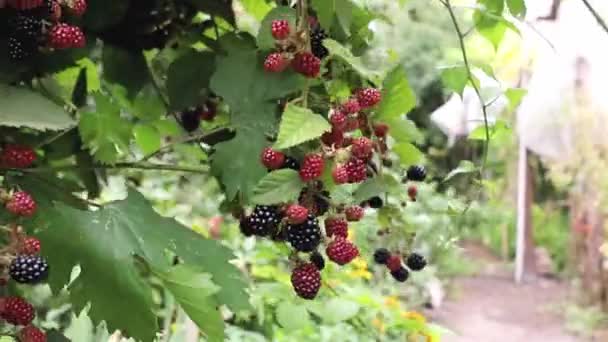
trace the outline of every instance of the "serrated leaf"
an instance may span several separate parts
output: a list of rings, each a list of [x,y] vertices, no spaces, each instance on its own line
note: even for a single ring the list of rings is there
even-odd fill
[[[420,163],[423,158],[422,152],[411,143],[398,143],[394,146],[393,150],[398,156],[402,165],[406,166]]]
[[[212,280],[212,276],[192,266],[184,265],[179,265],[163,272],[154,272],[162,280],[163,284],[171,293],[176,300],[188,315],[206,335],[208,341],[215,341],[219,342],[224,341],[224,322],[219,309],[217,301],[214,296],[220,289]]]
[[[414,108],[416,104],[416,97],[408,82],[405,70],[402,66],[398,66],[389,73],[383,83],[382,100],[376,113],[376,117],[381,121],[396,118],[406,114]]]
[[[308,312],[304,306],[295,304],[287,301],[282,301],[279,305],[276,310],[276,314],[277,322],[284,328],[289,331],[294,331],[309,326],[311,323],[310,316]]]
[[[273,147],[277,149],[286,149],[320,137],[323,133],[331,130],[331,127],[327,120],[321,116],[312,112],[310,109],[301,107],[294,105],[288,105],[285,110],[282,116],[277,140]]]
[[[457,168],[453,170],[444,178],[444,182],[449,180],[456,176],[456,175],[470,173],[478,171],[478,167],[472,162],[468,160],[462,160]]]
[[[152,341],[157,330],[157,320],[153,311],[156,307],[152,299],[152,290],[148,281],[140,276],[140,272],[134,263],[134,254],[141,258],[155,270],[168,271],[172,265],[172,260],[167,253],[175,253],[185,265],[193,265],[212,275],[213,282],[221,288],[215,295],[219,304],[225,304],[234,311],[248,309],[248,301],[240,271],[227,262],[233,258],[232,253],[218,242],[206,239],[172,219],[160,217],[140,193],[130,191],[127,199],[112,203],[94,212],[76,210],[59,204],[53,207],[40,208],[41,214],[30,224],[41,229],[38,235],[45,247],[44,254],[53,268],[48,281],[55,293],[69,282],[73,266],[80,265],[81,272],[68,288],[71,301],[76,311],[80,311],[90,303],[89,315],[96,324],[103,320],[107,322],[110,330],[119,329],[140,340]],[[34,198],[40,195],[34,192]]]
[[[381,72],[376,70],[369,69],[360,57],[354,56],[350,49],[347,48],[336,41],[331,39],[325,39],[323,42],[324,45],[328,50],[331,56],[337,57],[341,59],[348,64],[363,77],[369,80],[375,84],[377,84],[380,82]]]
[[[232,50],[228,56],[219,59],[216,71],[209,82],[213,92],[224,99],[229,106],[231,123],[236,130],[236,137],[229,141],[215,145],[215,152],[212,156],[211,164],[213,173],[218,177],[224,186],[227,199],[232,200],[240,192],[244,201],[248,201],[256,184],[267,172],[259,161],[259,156],[263,148],[268,146],[266,134],[273,134],[276,127],[276,100],[301,89],[305,80],[300,76],[293,73],[270,74],[264,71],[261,61],[257,59],[256,51],[244,49],[238,50]]]
[[[272,21],[277,20],[288,20],[292,31],[296,29],[296,10],[290,7],[284,6],[279,6],[270,11],[261,22],[260,30],[259,30],[257,38],[257,44],[260,50],[266,50],[271,49],[275,47],[275,40],[272,35],[271,30],[271,25]]]
[[[381,195],[386,192],[386,184],[383,177],[378,176],[367,180],[359,186],[353,195],[355,203],[359,203],[367,200],[372,197]]]
[[[525,17],[527,10],[525,2],[525,0],[506,0],[510,13],[514,16],[519,17]]]
[[[128,151],[132,130],[130,122],[120,117],[120,108],[103,95],[99,93],[95,96],[96,102],[96,111],[83,113],[80,118],[79,127],[79,131],[83,141],[93,154],[95,159],[103,163],[115,163],[119,156]]]
[[[461,96],[468,82],[468,72],[465,66],[454,66],[443,69],[441,75],[442,83],[449,89],[457,93]]]
[[[152,153],[158,150],[161,146],[161,136],[157,128],[151,125],[145,124],[136,124],[133,131],[136,143],[139,146],[143,153],[148,154]]]
[[[167,90],[172,110],[182,110],[188,107],[199,105],[201,101],[202,90],[208,88],[210,78],[215,68],[215,55],[209,52],[203,52],[191,51],[176,59],[170,66],[167,72]]]
[[[61,107],[39,94],[23,87],[16,87],[0,84],[0,126],[21,127],[25,127],[37,130],[61,130],[73,127],[76,123]]]
[[[297,199],[301,191],[305,184],[301,180],[297,171],[289,169],[284,169],[271,172],[261,179],[257,186],[253,191],[253,197],[252,201],[257,204],[270,204],[285,203]]]

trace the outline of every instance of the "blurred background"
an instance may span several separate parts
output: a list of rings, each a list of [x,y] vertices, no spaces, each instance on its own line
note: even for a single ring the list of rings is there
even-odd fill
[[[332,290],[323,292],[317,301],[305,303],[292,295],[285,252],[272,242],[242,237],[234,219],[221,215],[222,193],[214,178],[151,172],[111,177],[102,197],[108,200],[123,197],[127,181],[135,181],[161,214],[174,216],[201,234],[221,240],[236,252],[238,266],[247,272],[254,311],[241,315],[226,314],[228,341],[364,341],[531,342],[608,341],[608,270],[605,219],[608,207],[608,135],[606,131],[608,108],[608,36],[581,0],[528,0],[526,17],[506,21],[501,32],[488,33],[502,38],[497,50],[489,37],[472,30],[475,1],[452,1],[456,16],[465,33],[465,45],[479,82],[492,127],[487,159],[480,178],[473,168],[483,160],[483,120],[480,101],[468,85],[460,95],[449,92],[443,70],[462,62],[462,52],[449,14],[438,0],[357,0],[362,5],[386,19],[370,22],[371,48],[362,56],[369,68],[380,70],[394,60],[402,61],[419,102],[409,116],[416,125],[411,129],[425,155],[431,181],[420,187],[418,201],[405,208],[407,224],[419,230],[414,246],[430,259],[430,267],[404,284],[396,283],[364,257],[341,270],[329,264],[324,274]],[[44,328],[68,327],[65,335],[75,341],[119,341],[121,336],[108,334],[103,327],[94,327],[85,312],[73,316],[65,299],[50,296],[45,288],[34,288],[39,304],[49,308],[42,324]],[[163,315],[170,332],[163,341],[198,341],[196,327],[174,306]],[[374,212],[353,227],[351,233],[364,255],[370,255],[383,238],[375,224],[378,218]],[[240,27],[255,33],[260,22],[236,2]],[[183,145],[172,158],[205,158],[196,147]],[[608,18],[607,0],[589,1],[602,17]]]

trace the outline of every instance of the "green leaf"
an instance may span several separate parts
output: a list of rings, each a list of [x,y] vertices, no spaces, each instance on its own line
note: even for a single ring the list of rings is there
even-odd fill
[[[181,110],[188,107],[199,105],[204,91],[209,85],[210,78],[215,68],[215,55],[209,52],[203,52],[191,51],[176,59],[170,66],[167,73],[167,90],[172,110]]]
[[[507,5],[512,15],[518,17],[525,17],[527,10],[525,2],[525,0],[506,0]]]
[[[58,331],[54,329],[52,329],[46,331],[47,338],[46,341],[49,342],[69,342],[71,341]]]
[[[289,202],[293,200],[297,199],[304,185],[297,171],[289,169],[284,169],[269,173],[263,178],[260,181],[253,191],[254,196],[252,201],[257,204],[267,204],[265,205]]]
[[[509,101],[509,109],[510,111],[514,111],[519,105],[527,93],[527,89],[517,88],[510,88],[505,91],[505,95]]]
[[[260,27],[257,38],[257,44],[260,50],[267,50],[271,49],[275,47],[275,40],[272,35],[271,30],[271,25],[272,21],[277,20],[288,20],[292,31],[296,29],[296,10],[290,7],[285,6],[281,6],[275,8],[269,12],[263,20]]]
[[[300,76],[293,73],[286,73],[270,74],[265,72],[261,61],[257,59],[256,52],[244,48],[240,50],[232,50],[228,56],[219,59],[216,70],[210,81],[210,85],[213,92],[224,99],[230,108],[230,117],[232,126],[236,129],[236,136],[232,140],[215,145],[215,152],[212,156],[211,164],[213,173],[218,177],[224,186],[227,199],[232,200],[240,192],[244,201],[249,201],[253,189],[260,179],[268,173],[259,161],[259,156],[263,148],[269,145],[265,134],[274,134],[276,127],[276,114],[277,109],[276,100],[301,89],[305,80]]]
[[[60,130],[72,127],[76,124],[62,108],[41,95],[28,89],[20,87],[16,87],[0,84],[0,126],[23,127],[39,130]]]
[[[136,124],[133,131],[136,143],[140,148],[144,154],[149,154],[154,152],[158,150],[161,146],[161,136],[157,128],[151,125],[147,124]]]
[[[412,144],[410,143],[398,143],[394,146],[393,150],[398,156],[402,165],[406,166],[420,163],[423,159],[423,155],[421,151]]]
[[[495,49],[497,49],[504,36],[507,26],[501,20],[504,9],[504,0],[478,0],[478,4],[482,6],[482,9],[475,11],[473,17],[476,29],[485,38],[491,42]]]
[[[460,174],[463,174],[477,172],[479,169],[474,163],[468,160],[462,160],[457,168],[453,170],[445,177],[443,181],[445,182]]]
[[[457,93],[461,96],[468,82],[468,72],[465,66],[454,66],[443,69],[441,74],[441,78],[444,85],[449,89]]]
[[[311,303],[310,308],[313,313],[321,318],[326,324],[335,324],[352,318],[360,311],[360,305],[353,301],[340,298],[333,298],[324,303]]]
[[[498,120],[495,124],[489,125],[488,130],[488,134],[491,140],[498,135],[504,135],[505,132],[509,132],[511,130],[506,122],[502,120]],[[471,132],[468,137],[469,140],[486,140],[487,136],[486,135],[486,130],[485,125],[480,125]]]
[[[241,0],[240,3],[245,8],[246,12],[253,16],[258,21],[263,19],[268,13],[272,8],[266,1],[262,0]]]
[[[154,272],[163,281],[163,285],[168,289],[176,300],[188,315],[206,335],[209,341],[224,341],[224,322],[218,307],[218,303],[214,296],[220,289],[212,280],[210,275],[190,266],[184,265],[178,265],[165,272]]]
[[[295,304],[287,301],[282,301],[279,305],[276,310],[277,322],[284,328],[289,331],[295,331],[306,327],[311,325],[310,315],[304,306]]]
[[[82,113],[79,124],[79,130],[83,141],[93,154],[95,159],[103,163],[115,163],[119,156],[127,152],[129,147],[129,143],[131,138],[131,124],[120,116],[120,108],[103,95],[99,93],[95,95],[96,103],[96,112]]]
[[[422,132],[418,129],[413,121],[409,119],[392,118],[384,122],[390,126],[389,134],[398,142],[413,142],[420,143],[424,141],[424,136]]]
[[[150,121],[155,121],[160,119],[166,112],[165,106],[162,100],[157,92],[152,85],[148,85],[143,88],[137,95],[133,103],[133,114],[139,118],[143,120]]]
[[[109,81],[123,86],[127,91],[128,96],[132,98],[141,90],[145,83],[149,81],[149,76],[147,64],[143,54],[130,51],[117,47],[105,44],[102,57],[103,63],[103,76]]]
[[[86,27],[98,32],[106,28],[112,27],[120,22],[128,10],[130,2],[128,1],[117,1],[109,3],[104,0],[91,0],[87,1],[88,8],[84,16],[84,22],[86,23]]]
[[[386,192],[386,184],[383,177],[378,176],[367,180],[357,188],[353,195],[355,203],[359,203],[367,200],[372,197],[381,195]]]
[[[314,113],[309,109],[293,105],[288,105],[285,110],[282,116],[278,137],[276,142],[273,148],[280,149],[286,149],[317,138],[324,133],[331,130],[331,126],[324,117]]]
[[[331,28],[336,10],[336,6],[337,0],[312,0],[311,3],[312,8],[313,8],[322,27]]]
[[[376,113],[376,117],[381,121],[399,117],[406,114],[414,108],[416,104],[416,97],[408,82],[405,71],[402,66],[398,66],[390,72],[384,81],[382,95],[382,100]]]
[[[324,45],[328,50],[331,56],[334,56],[339,58],[349,65],[357,72],[362,76],[377,85],[380,81],[381,76],[381,72],[376,70],[372,70],[367,67],[365,62],[360,57],[354,56],[350,49],[347,48],[336,41],[331,39],[325,39],[323,42]]]
[[[193,265],[212,275],[213,282],[221,288],[215,295],[219,304],[225,304],[234,311],[248,309],[248,301],[240,271],[227,262],[235,257],[229,250],[216,241],[206,239],[172,219],[160,217],[140,193],[131,190],[126,200],[114,202],[94,212],[81,211],[59,204],[53,207],[40,208],[40,214],[32,225],[41,229],[38,235],[45,247],[44,254],[53,268],[48,281],[55,293],[70,281],[73,266],[80,265],[80,274],[68,287],[74,310],[79,311],[90,303],[89,315],[95,323],[106,320],[111,331],[119,329],[140,340],[152,341],[157,330],[157,321],[154,312],[156,306],[152,298],[152,289],[148,281],[141,277],[132,256],[138,255],[155,270],[168,271],[172,265],[171,253],[175,254],[187,265]]]

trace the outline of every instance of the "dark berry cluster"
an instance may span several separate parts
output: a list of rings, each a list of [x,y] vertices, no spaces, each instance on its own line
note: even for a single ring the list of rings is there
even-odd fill
[[[191,107],[184,110],[178,113],[178,120],[184,130],[190,133],[196,131],[200,126],[202,121],[213,121],[217,114],[217,104],[215,99],[209,99],[201,105],[195,107]]]
[[[61,21],[69,17],[81,17],[87,10],[87,0],[7,0],[5,9],[0,7],[0,11],[4,11],[9,19],[6,24],[8,35],[6,42],[9,59],[16,61],[21,61],[33,56],[36,52],[43,50],[81,48],[86,45],[86,39],[82,30],[78,27]]]
[[[404,261],[399,254],[393,254],[385,248],[380,248],[375,251],[373,256],[376,263],[384,265],[388,268],[393,278],[400,282],[405,282],[409,277],[410,271],[418,272],[424,269],[427,263],[425,258],[419,254],[415,253],[409,254]],[[403,263],[405,260],[405,267]]]

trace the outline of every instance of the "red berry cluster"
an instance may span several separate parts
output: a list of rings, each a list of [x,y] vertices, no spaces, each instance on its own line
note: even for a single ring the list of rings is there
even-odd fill
[[[271,22],[271,33],[276,41],[277,50],[269,54],[264,61],[264,67],[267,72],[282,72],[291,66],[293,70],[309,78],[314,78],[319,75],[321,68],[321,60],[306,48],[309,44],[308,40],[302,39],[303,35],[299,32],[293,31],[288,20],[280,19]]]
[[[12,296],[8,297],[0,298],[0,317],[10,324],[22,327],[18,334],[19,342],[46,342],[46,334],[38,328],[31,324],[35,316],[35,310],[32,304],[31,304],[21,297]]]
[[[9,0],[5,3],[1,1],[0,11],[6,11],[9,18],[7,30],[8,34],[7,44],[9,57],[13,60],[20,61],[30,57],[40,50],[83,48],[86,44],[86,38],[80,27],[69,24],[63,20],[72,17],[81,17],[86,12],[87,6],[86,0]]]
[[[40,255],[41,243],[37,238],[26,235],[22,228],[17,222],[34,215],[37,209],[37,205],[34,199],[28,192],[20,190],[6,190],[0,188],[0,201],[8,212],[13,215],[14,220],[3,226],[7,236],[4,240],[8,243],[3,247],[0,256],[0,282],[5,285],[10,280],[23,284],[37,284],[47,279],[49,272],[49,266],[46,260]],[[26,342],[39,342],[46,341],[45,333],[31,324],[35,315],[34,307],[24,299],[19,297],[0,298],[0,317],[10,324],[22,327],[18,334],[19,341]],[[0,153],[0,164],[4,167],[20,169],[30,167],[36,160],[36,152],[29,147],[18,145],[6,145]]]

